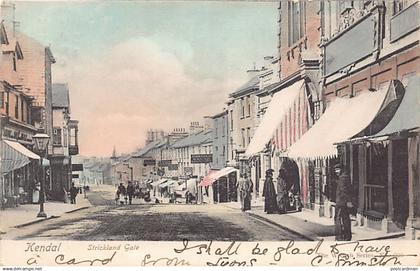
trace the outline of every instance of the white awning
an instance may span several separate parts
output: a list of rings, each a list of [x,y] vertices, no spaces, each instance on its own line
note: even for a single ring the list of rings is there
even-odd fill
[[[14,141],[6,140],[4,140],[4,142],[14,149],[22,154],[27,157],[31,159],[39,160],[40,158],[40,156],[34,153],[30,150],[25,147],[19,143]]]
[[[176,183],[176,181],[170,180],[167,181],[160,184],[159,185],[160,188],[164,188],[172,185]]]
[[[334,143],[342,142],[359,133],[368,126],[379,112],[381,108],[387,93],[387,89],[383,89],[375,92],[365,92],[353,98],[336,98],[326,110],[320,118],[296,143],[291,146],[285,155],[293,159],[302,158],[310,159],[332,157],[337,156],[337,149]]]
[[[264,150],[266,144],[271,140],[275,132],[288,110],[292,105],[294,101],[298,98],[300,91],[304,85],[304,80],[301,80],[288,87],[274,94],[260,124],[255,132],[247,149],[246,148],[245,156],[250,157]]]
[[[163,183],[168,181],[168,179],[161,179],[159,180],[155,181],[150,185],[154,186],[157,186]]]

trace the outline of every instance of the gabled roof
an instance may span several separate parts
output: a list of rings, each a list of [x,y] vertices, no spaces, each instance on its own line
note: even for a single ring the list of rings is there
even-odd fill
[[[58,107],[63,108],[61,107],[67,108],[70,106],[69,89],[67,84],[59,83],[54,83],[52,86],[52,106],[54,107]]]
[[[176,148],[186,147],[199,145],[209,143],[213,142],[212,141],[212,130],[208,129],[209,130],[204,130],[186,137],[177,141],[171,145],[171,147]]]
[[[260,76],[256,75],[243,85],[235,91],[230,94],[229,97],[236,97],[244,95],[251,91],[259,88],[259,77]]]

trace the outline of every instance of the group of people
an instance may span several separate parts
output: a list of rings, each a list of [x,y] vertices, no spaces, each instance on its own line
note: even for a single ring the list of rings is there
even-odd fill
[[[350,179],[347,173],[344,172],[341,164],[338,164],[333,168],[336,175],[336,188],[335,192],[336,196],[335,215],[334,219],[335,225],[336,241],[350,241],[352,236],[351,231],[351,224],[350,215],[353,208],[351,192]],[[264,203],[264,211],[269,214],[276,213],[285,214],[292,204],[297,210],[301,210],[302,206],[299,196],[290,192],[291,188],[288,189],[287,176],[286,170],[282,168],[279,172],[277,179],[277,193],[273,181],[273,169],[267,169],[265,179],[263,190]],[[238,184],[241,206],[241,210],[244,212],[251,209],[251,196],[253,189],[253,184],[247,174],[243,173]]]
[[[273,181],[273,174],[274,170],[270,169],[266,170],[265,180],[263,190],[263,196],[265,200],[265,204],[264,211],[269,214],[278,213],[283,214],[287,212],[290,208],[300,211],[302,208],[302,204],[300,198],[298,194],[292,192],[294,185],[291,181],[287,181],[288,177],[285,169],[281,168],[278,175],[277,180],[277,193]],[[290,187],[288,189],[288,182]]]
[[[143,194],[141,190],[139,184],[134,184],[133,182],[129,181],[127,187],[125,187],[123,183],[122,184],[121,182],[117,188],[115,200],[117,204],[127,204],[131,205],[134,197],[142,198],[146,201],[150,201],[150,193],[151,192],[147,191]]]
[[[117,189],[116,194],[116,198],[115,200],[117,204],[119,203],[122,205],[127,203],[131,205],[132,204],[132,200],[135,192],[135,187],[132,182],[128,182],[127,188],[125,187],[123,183],[120,183]]]

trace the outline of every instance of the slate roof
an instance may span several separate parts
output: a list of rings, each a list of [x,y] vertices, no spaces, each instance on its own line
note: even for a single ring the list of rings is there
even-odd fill
[[[70,106],[70,102],[68,85],[66,84],[58,83],[54,83],[52,86],[52,103],[53,107],[64,107],[68,108]]]
[[[135,157],[143,157],[153,149],[156,148],[160,147],[165,144],[163,141],[155,141],[150,143],[135,153],[128,158]]]
[[[235,91],[230,94],[229,96],[231,97],[235,97],[243,95],[251,90],[256,89],[259,87],[259,79],[258,75],[252,78],[247,82]]]
[[[199,145],[212,142],[212,130],[208,129],[209,130],[204,130],[188,136],[184,138],[177,141],[170,146],[173,148],[177,148],[193,146]]]

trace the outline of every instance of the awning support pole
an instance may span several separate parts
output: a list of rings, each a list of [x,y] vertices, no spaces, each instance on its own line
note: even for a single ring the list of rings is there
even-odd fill
[[[392,170],[393,161],[392,156],[393,158],[393,142],[391,139],[388,145],[388,186],[387,190],[388,196],[388,206],[387,204],[388,210],[388,218],[391,219],[394,217],[393,198],[393,191],[392,187],[393,179],[393,168]]]

